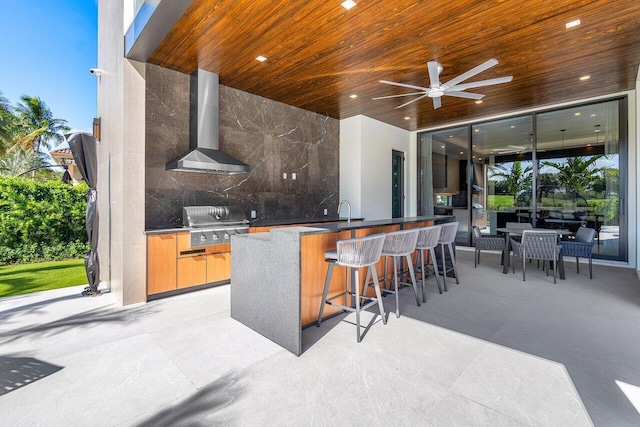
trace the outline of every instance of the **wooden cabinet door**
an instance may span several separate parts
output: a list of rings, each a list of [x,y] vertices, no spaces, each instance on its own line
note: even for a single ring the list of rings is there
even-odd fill
[[[231,269],[231,256],[230,252],[224,252],[207,255],[207,282],[216,282],[230,279]]]
[[[176,262],[177,249],[176,242],[176,234],[167,234],[149,235],[147,239],[147,294],[153,294],[177,289],[176,288],[177,269]]]
[[[205,256],[194,256],[192,257],[178,258],[177,263],[178,266],[177,273],[178,278],[177,283],[177,289],[199,285],[206,283],[207,260]]]

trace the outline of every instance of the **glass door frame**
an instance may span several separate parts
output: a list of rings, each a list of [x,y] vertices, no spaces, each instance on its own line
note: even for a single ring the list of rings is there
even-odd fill
[[[538,141],[537,118],[539,114],[565,110],[571,108],[600,104],[614,101],[618,101],[618,105],[619,181],[619,252],[617,256],[599,254],[596,258],[628,262],[629,251],[628,204],[628,153],[629,149],[628,132],[628,95],[622,95],[608,98],[538,110],[527,113],[508,115],[502,117],[476,121],[417,132],[417,215],[427,215],[422,210],[423,203],[421,194],[423,194],[422,183],[423,172],[421,168],[422,150],[421,135],[425,133],[438,132],[467,127],[469,137],[467,153],[467,218],[470,225],[466,242],[459,242],[470,246],[472,242],[471,226],[473,219],[472,196],[473,172],[472,154],[474,141],[474,136],[472,130],[473,125],[486,124],[500,120],[525,116],[532,116],[532,162],[533,166],[531,212],[537,212],[537,201],[536,192],[538,180]],[[535,227],[537,220],[536,215],[532,215],[533,226]]]

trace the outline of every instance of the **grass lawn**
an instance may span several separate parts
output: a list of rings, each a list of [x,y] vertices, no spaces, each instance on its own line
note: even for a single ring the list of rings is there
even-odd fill
[[[507,207],[509,210],[513,208],[514,200],[512,195],[487,195],[487,205],[486,210],[501,210],[500,207]]]
[[[10,296],[60,288],[85,284],[89,283],[88,282],[85,271],[83,258],[71,260],[25,264],[9,265],[0,267],[0,297]]]

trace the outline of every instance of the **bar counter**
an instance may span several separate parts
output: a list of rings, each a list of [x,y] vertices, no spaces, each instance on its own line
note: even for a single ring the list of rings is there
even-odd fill
[[[453,221],[453,216],[435,215],[418,217],[346,222],[300,227],[276,228],[267,233],[254,233],[232,236],[231,253],[231,316],[242,323],[297,355],[302,353],[302,327],[316,323],[328,265],[324,258],[324,251],[334,249],[338,240],[361,237],[376,233],[383,233]],[[333,274],[328,296],[341,292],[346,284],[344,274]],[[324,315],[331,316],[340,310],[327,305]],[[383,272],[382,261],[379,261],[378,272]]]

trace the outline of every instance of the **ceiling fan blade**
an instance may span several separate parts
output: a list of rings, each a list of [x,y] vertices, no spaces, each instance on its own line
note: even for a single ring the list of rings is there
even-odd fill
[[[387,99],[390,98],[401,97],[415,95],[420,95],[425,93],[424,91],[422,92],[417,92],[402,94],[387,96],[375,97],[371,99],[373,100]]]
[[[439,71],[438,73],[439,64],[434,61],[430,61],[427,63],[430,82],[430,87],[434,88],[440,86],[439,75]]]
[[[454,86],[459,83],[480,73],[492,67],[499,62],[495,59],[491,59],[479,65],[472,69],[445,83],[445,85],[450,87]]]
[[[447,91],[446,90],[445,95],[457,97],[462,98],[472,99],[479,100],[481,99],[486,95],[480,94],[466,92],[452,91]]]
[[[424,92],[426,92],[430,89],[428,88],[400,83],[383,80],[378,81],[381,83],[387,84],[414,89],[420,90]]]
[[[434,97],[433,100],[434,109],[436,109],[440,108],[442,104],[441,103],[441,97]]]
[[[486,86],[504,83],[511,82],[514,76],[507,76],[503,77],[485,80],[463,84],[456,85],[448,88],[448,90],[458,91],[462,91],[467,89]]]
[[[425,94],[419,97],[405,103],[399,106],[395,107],[395,109],[398,109],[408,105],[421,99],[428,96],[429,95],[425,93]]]

